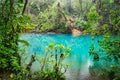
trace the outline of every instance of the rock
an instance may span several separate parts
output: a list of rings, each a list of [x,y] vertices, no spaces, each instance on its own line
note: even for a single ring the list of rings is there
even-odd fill
[[[72,34],[75,35],[79,35],[83,34],[83,32],[77,29],[74,29],[74,27],[71,31]]]

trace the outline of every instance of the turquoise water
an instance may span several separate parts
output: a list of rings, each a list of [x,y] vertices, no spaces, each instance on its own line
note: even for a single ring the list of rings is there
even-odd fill
[[[95,45],[96,50],[98,47],[98,40],[102,39],[101,38],[100,36],[94,39],[96,40],[92,41],[92,36],[88,35],[72,36],[74,35],[68,34],[23,34],[21,37],[21,39],[27,40],[30,44],[27,49],[27,52],[30,54],[36,53],[39,54],[43,54],[45,50],[45,47],[51,42],[53,42],[57,44],[62,44],[67,47],[71,48],[71,53],[69,57],[67,57],[66,62],[70,64],[69,70],[67,71],[66,76],[70,76],[68,77],[72,80],[74,80],[78,79],[83,80],[81,79],[79,79],[85,77],[89,75],[89,71],[88,69],[91,64],[92,66],[92,60],[90,59],[89,52],[89,48],[92,43],[96,44]],[[80,77],[81,76],[83,77]]]

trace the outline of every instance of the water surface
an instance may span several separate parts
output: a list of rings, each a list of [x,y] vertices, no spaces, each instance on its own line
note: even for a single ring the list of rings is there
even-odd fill
[[[92,43],[96,44],[95,45],[96,50],[98,47],[98,40],[102,39],[101,38],[100,36],[94,39],[96,40],[92,41],[92,36],[88,35],[72,36],[74,35],[68,34],[23,34],[21,37],[21,39],[27,40],[30,44],[30,46],[28,46],[27,51],[30,54],[36,53],[39,54],[43,54],[45,50],[45,47],[51,42],[53,42],[57,44],[62,44],[67,47],[71,48],[71,53],[69,57],[67,57],[66,62],[70,64],[70,66],[66,74],[65,74],[69,79],[70,80],[87,80],[85,79],[88,75],[89,77],[89,71],[88,69],[91,64],[92,66],[92,60],[90,59],[89,52],[89,48]]]

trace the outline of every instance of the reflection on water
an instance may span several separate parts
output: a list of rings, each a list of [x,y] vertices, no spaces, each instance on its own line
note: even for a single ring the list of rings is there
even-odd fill
[[[66,73],[65,75],[67,76],[68,80],[87,80],[87,79],[89,76],[89,66],[93,64],[92,63],[89,59],[85,64],[81,65],[78,65],[78,66],[75,71],[75,69],[69,69]],[[74,64],[74,66],[75,66],[75,65]],[[72,68],[72,67],[71,66],[71,68]]]
[[[58,44],[62,44],[66,46],[67,47],[71,48],[71,52],[70,56],[64,61],[70,64],[70,66],[65,75],[66,75],[69,80],[88,80],[84,78],[87,78],[89,75],[89,71],[88,69],[91,64],[92,66],[92,59],[91,61],[88,51],[89,53],[89,48],[93,41],[92,42],[92,37],[90,35],[86,35],[76,36],[77,37],[70,35],[72,34],[25,34],[21,36],[22,39],[27,40],[30,44],[30,45],[27,49],[28,53],[31,54],[35,53],[42,54],[44,53],[45,48],[50,42],[54,42]],[[101,37],[97,37],[94,41],[95,47],[97,48],[98,43],[97,43],[100,38],[101,40]]]

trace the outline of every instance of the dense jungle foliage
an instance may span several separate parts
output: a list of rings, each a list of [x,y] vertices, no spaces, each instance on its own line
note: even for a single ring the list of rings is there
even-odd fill
[[[34,63],[37,59],[37,55],[35,54],[31,56],[31,60],[28,65],[22,66],[21,61],[21,56],[25,54],[19,49],[18,44],[19,42],[25,44],[26,46],[30,44],[29,43],[23,40],[19,39],[21,33],[31,32],[38,33],[46,32],[65,33],[71,33],[71,27],[77,29],[81,31],[85,34],[93,35],[95,37],[99,35],[103,35],[103,39],[99,41],[99,50],[95,50],[94,43],[91,45],[89,54],[93,57],[94,63],[94,65],[90,67],[90,72],[93,80],[97,78],[95,77],[99,77],[99,80],[120,80],[120,37],[119,39],[120,33],[120,0],[0,0],[0,79],[2,79],[19,80],[24,79],[22,80],[32,79],[30,80],[36,79],[36,80],[40,79],[45,80],[64,80],[65,78],[64,73],[67,69],[68,65],[64,64],[63,66],[62,61],[69,53],[70,55],[70,49],[62,45],[53,44],[53,43],[49,44],[47,49],[46,50],[45,56],[44,59],[40,58],[42,62],[40,62],[43,66],[41,67],[41,71],[33,74],[30,70],[32,63]],[[51,49],[56,50],[56,49],[60,49],[61,50],[60,55],[53,55],[49,53]],[[54,68],[52,69],[44,66],[49,65]],[[61,71],[62,67],[63,68],[66,70],[64,72]],[[49,59],[54,59],[52,63]],[[100,66],[96,68],[97,64],[98,65]],[[96,74],[97,71],[100,74]],[[109,62],[109,64],[106,63]],[[59,52],[54,52],[57,53]]]

